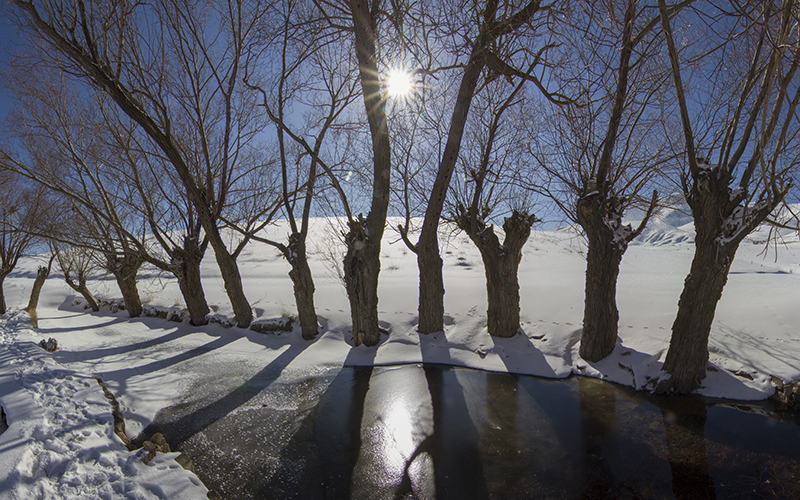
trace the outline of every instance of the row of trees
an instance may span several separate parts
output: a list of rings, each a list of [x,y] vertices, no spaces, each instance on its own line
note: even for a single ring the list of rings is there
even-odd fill
[[[395,230],[419,261],[419,332],[443,331],[444,297],[439,232],[443,220],[454,223],[478,247],[486,268],[489,334],[508,338],[520,330],[518,267],[538,206],[554,206],[582,229],[588,242],[586,296],[580,356],[595,362],[612,352],[617,338],[616,284],[620,261],[627,247],[671,192],[682,190],[697,226],[695,258],[680,301],[660,391],[690,392],[705,377],[709,329],[738,244],[788,199],[798,163],[799,33],[800,9],[793,1],[753,3],[685,0],[677,3],[527,1],[446,2],[279,0],[271,2],[227,0],[211,4],[161,0],[152,3],[14,0],[7,8],[28,40],[6,82],[17,96],[0,154],[1,166],[62,208],[46,231],[55,242],[96,251],[116,278],[131,316],[142,312],[134,277],[145,261],[177,277],[193,324],[205,325],[208,312],[198,266],[211,245],[239,327],[247,327],[253,318],[236,261],[246,245],[256,241],[276,247],[288,261],[303,337],[317,335],[313,277],[306,258],[311,215],[344,215],[342,272],[351,307],[354,343],[376,345],[380,337],[377,307],[381,244],[390,212],[406,217]],[[388,96],[385,75],[400,66],[410,69],[414,93],[406,98]],[[288,220],[291,231],[286,242],[267,239],[259,232],[278,216]],[[621,222],[631,208],[642,214],[636,228]],[[504,218],[502,241],[492,225]]]

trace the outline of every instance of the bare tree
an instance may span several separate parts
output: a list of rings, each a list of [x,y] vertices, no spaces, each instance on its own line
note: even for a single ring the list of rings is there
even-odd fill
[[[680,298],[669,348],[663,369],[670,376],[658,384],[657,391],[687,393],[697,388],[706,375],[710,328],[736,251],[743,238],[760,225],[779,205],[788,192],[791,169],[798,167],[796,161],[786,164],[782,162],[797,156],[785,153],[798,146],[799,133],[797,107],[800,102],[800,88],[796,75],[800,59],[798,5],[793,1],[780,2],[772,1],[741,5],[734,2],[729,8],[722,4],[685,12],[686,16],[677,19],[686,50],[697,45],[686,41],[702,41],[701,64],[688,67],[704,74],[700,89],[687,88],[687,62],[675,41],[670,14],[664,0],[658,3],[683,130],[687,171],[682,178],[684,195],[693,215],[696,233],[694,258]],[[690,90],[709,96],[706,106],[689,105]],[[709,30],[699,31],[701,26],[709,26]]]
[[[4,314],[7,310],[3,288],[3,283],[5,279],[16,267],[20,260],[33,246],[37,240],[36,236],[46,221],[49,205],[45,190],[38,186],[28,184],[23,177],[4,169],[0,166],[0,314]]]
[[[549,98],[559,102],[569,101],[558,93],[549,91],[534,71],[544,60],[545,53],[552,47],[547,45],[539,46],[529,40],[517,46],[508,41],[523,31],[540,29],[555,8],[553,4],[545,4],[538,0],[534,0],[519,7],[511,2],[500,4],[496,1],[489,1],[476,9],[477,27],[466,25],[455,31],[463,38],[468,49],[459,53],[457,58],[463,54],[468,58],[465,63],[454,63],[450,67],[463,65],[463,71],[451,118],[445,144],[442,150],[437,172],[430,194],[418,242],[409,247],[417,254],[420,278],[419,323],[418,328],[421,333],[431,333],[443,330],[444,302],[444,287],[442,275],[442,261],[439,250],[438,236],[439,224],[452,175],[455,170],[471,103],[478,87],[481,75],[485,73],[487,81],[502,76],[508,78],[519,77],[535,85]],[[521,58],[528,63],[517,68]],[[407,234],[402,238],[409,243]],[[406,232],[408,228],[401,228],[401,232]]]
[[[278,33],[255,55],[259,63],[249,63],[250,68],[269,67],[271,61],[280,61],[274,71],[262,71],[260,75],[246,75],[246,82],[263,96],[262,104],[275,125],[281,166],[281,186],[280,205],[290,224],[290,232],[287,244],[252,234],[253,239],[275,246],[292,266],[290,272],[302,335],[308,341],[318,334],[318,323],[314,302],[314,282],[308,262],[307,249],[309,226],[312,206],[326,176],[333,175],[333,171],[321,158],[323,147],[330,139],[332,131],[341,126],[339,118],[357,99],[355,67],[344,62],[350,59],[350,48],[346,46],[346,34],[337,30],[328,30],[325,22],[317,17],[311,5],[289,0],[279,4],[280,12],[275,17],[283,22],[279,29],[268,30]],[[300,123],[293,123],[287,110],[294,107],[306,110]],[[347,208],[347,198],[342,196],[342,201]],[[256,78],[271,83],[257,83]]]
[[[353,34],[355,58],[358,66],[357,79],[364,102],[369,135],[369,155],[372,172],[368,179],[371,189],[369,212],[365,218],[362,214],[354,217],[349,204],[347,194],[330,166],[316,154],[310,144],[283,126],[280,127],[304,148],[305,153],[310,154],[325,171],[339,197],[348,222],[348,230],[344,235],[347,250],[343,263],[343,277],[351,308],[353,338],[355,344],[376,345],[380,339],[380,331],[377,308],[378,300],[377,288],[380,269],[380,247],[386,223],[390,198],[391,158],[391,145],[387,120],[386,103],[386,94],[381,81],[381,42],[387,38],[381,36],[382,29],[389,32],[392,25],[397,26],[396,17],[386,15],[380,0],[354,0],[340,3],[315,3],[327,27],[336,32],[344,32]],[[402,16],[402,11],[396,8],[393,16]]]
[[[197,217],[196,212],[182,185],[160,155],[138,139],[134,124],[123,126],[111,110],[106,110],[105,122],[109,125],[109,146],[110,160],[108,164],[114,179],[129,190],[129,199],[116,200],[131,209],[134,218],[143,225],[140,235],[128,230],[130,238],[136,241],[141,259],[175,276],[188,311],[191,324],[198,326],[207,324],[210,310],[206,300],[200,272],[200,266],[209,242]]]
[[[380,81],[379,54],[379,25],[382,1],[378,0],[350,0],[348,7],[354,36],[355,52],[359,70],[359,76],[372,145],[372,193],[370,210],[367,217],[349,217],[349,230],[345,236],[347,251],[343,263],[345,284],[351,308],[352,330],[355,344],[376,345],[380,338],[378,318],[378,278],[380,270],[380,249],[388,212],[391,170],[391,146],[385,105],[386,97]]]
[[[109,3],[78,0],[69,4],[15,0],[18,11],[37,35],[48,42],[62,58],[56,61],[63,69],[86,79],[112,99],[161,152],[181,182],[213,249],[239,326],[246,327],[252,321],[252,311],[244,293],[236,259],[241,245],[232,251],[227,248],[220,229],[220,220],[229,204],[234,185],[253,168],[256,155],[246,154],[261,127],[254,106],[241,82],[243,58],[252,30],[263,10],[261,5],[234,1],[190,6],[169,0],[147,4],[116,1]]]
[[[55,258],[55,254],[51,252],[47,265],[40,265],[37,269],[37,273],[33,283],[28,304],[25,310],[30,316],[34,328],[38,328],[38,320],[37,309],[41,291],[46,280],[49,276],[52,268],[52,264]]]
[[[580,349],[580,356],[589,361],[598,361],[611,353],[616,344],[619,314],[616,303],[616,289],[620,263],[629,243],[643,231],[658,202],[657,194],[648,195],[663,168],[673,157],[666,139],[669,123],[665,123],[666,109],[664,86],[669,74],[661,69],[660,52],[663,39],[660,33],[658,12],[653,8],[629,0],[598,5],[588,2],[579,4],[570,18],[572,36],[567,44],[574,55],[566,71],[573,86],[579,89],[582,106],[558,107],[549,122],[553,133],[542,134],[534,141],[535,147],[549,149],[550,153],[534,153],[547,177],[544,190],[570,218],[582,228],[588,242],[584,318]],[[635,227],[622,221],[630,208],[639,208],[643,216]],[[689,2],[682,2],[668,8],[675,13]]]
[[[37,85],[30,85],[18,77],[14,84],[17,105],[10,114],[18,151],[2,151],[4,164],[62,199],[64,213],[52,231],[44,235],[55,241],[95,250],[102,256],[101,266],[116,277],[128,311],[132,318],[141,315],[142,307],[136,284],[136,274],[145,260],[156,260],[144,232],[148,226],[141,214],[152,200],[138,196],[145,191],[138,164],[131,159],[138,155],[129,143],[119,145],[126,129],[110,115],[102,97],[96,101],[76,98],[78,93],[61,75],[26,68],[25,79],[36,74]],[[181,198],[158,199],[159,206],[172,207]],[[159,179],[160,183],[150,182],[147,186],[158,185],[161,193],[167,192],[168,184]],[[162,268],[170,269],[168,263],[160,262]],[[201,287],[191,292],[203,294]],[[199,319],[205,321],[207,310]]]
[[[57,243],[53,245],[53,252],[59,269],[63,276],[65,281],[69,287],[83,296],[86,301],[88,307],[95,312],[99,311],[99,304],[87,286],[87,281],[92,272],[97,266],[97,255],[90,248],[79,246],[66,246]]]
[[[513,86],[504,79],[498,79],[491,84],[492,89],[477,97],[475,117],[472,121],[473,136],[465,139],[466,144],[462,150],[463,182],[457,182],[454,190],[457,200],[454,217],[457,226],[466,233],[479,250],[484,264],[488,298],[487,327],[491,336],[512,337],[518,333],[520,326],[520,304],[518,270],[522,257],[522,249],[530,234],[532,224],[537,220],[531,210],[520,181],[531,176],[530,165],[523,159],[526,139],[525,129],[518,124],[525,117],[519,112],[525,80],[520,78]],[[504,238],[501,242],[490,221],[501,210],[511,210],[511,215],[505,218],[502,226]]]
[[[324,19],[335,29],[341,29],[352,21],[360,79],[370,134],[373,171],[371,177],[372,203],[367,217],[354,217],[344,201],[350,227],[345,238],[348,249],[344,262],[344,278],[351,304],[355,342],[373,345],[380,339],[377,318],[377,282],[379,270],[379,249],[388,210],[392,157],[392,148],[386,95],[379,78],[384,64],[388,66],[386,50],[378,43],[391,39],[401,47],[413,51],[414,44],[409,41],[407,21],[419,22],[425,15],[408,14],[410,5],[392,4],[392,12],[384,14],[379,2],[351,2],[347,5],[324,3]],[[496,2],[489,2],[485,9],[480,11],[479,34],[470,34],[471,24],[458,25],[453,32],[468,37],[472,52],[457,100],[448,139],[443,154],[436,183],[420,238],[423,248],[420,262],[427,262],[433,255],[438,264],[433,270],[420,263],[421,285],[421,314],[420,331],[425,331],[423,316],[434,318],[440,326],[429,331],[441,330],[443,311],[443,286],[441,282],[441,261],[438,251],[438,227],[447,187],[454,168],[470,102],[482,71],[487,67],[487,81],[501,75],[508,77],[520,77],[537,84],[551,99],[558,100],[563,96],[548,92],[535,73],[517,70],[508,63],[510,46],[500,50],[499,39],[529,24],[534,13],[548,11],[549,6],[542,7],[539,2],[532,2],[517,10],[509,4],[499,8]],[[439,314],[428,314],[428,301],[425,294],[431,290],[428,279],[435,283],[438,269]],[[413,245],[408,238],[408,227],[400,227],[401,236],[408,246],[419,254],[420,243]],[[438,71],[459,66],[458,62],[444,67],[419,69],[417,74],[432,74]],[[518,52],[532,59],[538,59],[546,50],[546,46],[537,54],[523,48]],[[309,146],[304,146],[306,152],[313,154]]]

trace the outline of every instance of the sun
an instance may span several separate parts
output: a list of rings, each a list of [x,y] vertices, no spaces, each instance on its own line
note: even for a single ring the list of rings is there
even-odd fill
[[[385,82],[386,90],[389,96],[393,98],[404,98],[409,97],[414,90],[414,83],[411,75],[407,70],[400,68],[391,68],[386,77]]]

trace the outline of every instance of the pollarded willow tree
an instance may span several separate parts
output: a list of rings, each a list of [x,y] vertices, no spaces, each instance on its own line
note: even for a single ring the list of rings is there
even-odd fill
[[[497,79],[487,84],[483,94],[476,96],[475,113],[468,124],[468,132],[459,163],[463,173],[456,182],[454,193],[456,201],[452,217],[458,228],[466,233],[479,250],[484,264],[487,292],[487,326],[490,336],[511,337],[518,333],[520,326],[520,303],[518,270],[522,257],[522,250],[530,235],[532,225],[537,219],[532,213],[531,193],[525,190],[523,181],[530,178],[532,165],[524,153],[528,137],[525,128],[518,125],[526,117],[520,112],[525,100],[524,91],[526,80],[520,77],[514,86],[505,79]],[[490,220],[501,210],[512,212],[502,223],[503,241],[498,237]]]
[[[665,84],[670,74],[661,67],[660,50],[663,45],[657,9],[632,0],[597,5],[587,2],[578,4],[569,19],[573,33],[579,34],[565,43],[573,55],[565,72],[571,77],[572,86],[579,89],[582,106],[559,107],[553,111],[551,133],[539,134],[532,142],[541,167],[546,173],[545,189],[570,219],[581,226],[588,243],[583,328],[579,353],[587,361],[598,361],[612,352],[617,340],[619,314],[616,302],[616,290],[620,264],[629,243],[641,233],[656,207],[656,191],[647,192],[672,157],[666,137]],[[636,227],[622,222],[627,210],[638,207],[643,215]],[[682,2],[669,7],[670,12],[677,12],[689,2]]]
[[[214,252],[238,325],[245,328],[252,320],[252,310],[245,296],[236,259],[242,244],[232,251],[227,246],[220,228],[238,182],[263,163],[253,151],[255,138],[263,127],[251,93],[241,80],[247,45],[264,10],[262,3],[238,1],[190,4],[167,0],[148,3],[78,1],[63,2],[14,0],[20,23],[54,49],[53,64],[84,79],[109,97],[161,154],[181,183]]]
[[[351,309],[352,331],[355,344],[376,345],[380,339],[380,330],[378,316],[378,280],[380,269],[380,248],[388,214],[391,170],[391,150],[386,109],[386,93],[381,83],[379,62],[381,29],[388,29],[380,0],[350,0],[347,6],[353,32],[355,56],[358,63],[358,76],[369,129],[372,148],[372,192],[370,210],[366,217],[349,217],[349,230],[345,236],[347,248],[343,263],[344,278]]]
[[[38,322],[37,309],[42,289],[46,280],[50,275],[52,268],[53,261],[55,260],[55,255],[51,250],[51,254],[46,265],[38,265],[37,272],[31,290],[28,303],[25,310],[31,317],[32,323],[34,328],[38,328]]]
[[[348,229],[344,235],[346,250],[343,262],[343,277],[350,304],[354,344],[373,346],[379,342],[381,333],[378,320],[378,278],[380,270],[380,248],[388,214],[391,170],[391,153],[386,110],[386,92],[381,78],[385,62],[381,60],[382,45],[397,26],[397,21],[403,14],[397,5],[392,5],[393,14],[387,13],[381,0],[353,0],[337,2],[315,3],[324,28],[334,33],[347,33],[348,50],[342,59],[345,65],[353,64],[357,69],[355,73],[356,88],[361,87],[355,98],[364,102],[364,114],[369,135],[367,155],[371,166],[369,204],[369,211],[366,217],[353,215],[346,193],[333,170],[321,157],[317,145],[321,146],[324,135],[318,129],[314,146],[295,133],[278,114],[278,107],[271,110],[272,118],[282,132],[292,137],[327,175],[341,202],[348,221]],[[329,111],[323,125],[336,117],[346,106],[338,106],[350,101],[350,96],[334,106],[327,105]],[[339,99],[336,89],[344,81],[337,77],[323,85],[334,85],[328,92],[328,97]]]
[[[794,0],[758,2],[742,5],[712,4],[696,10],[685,10],[673,19],[664,0],[659,0],[660,19],[666,39],[670,66],[682,124],[687,170],[682,178],[684,195],[692,213],[696,232],[694,258],[680,298],[669,349],[662,369],[670,376],[659,383],[656,391],[687,393],[699,387],[706,375],[709,336],[717,304],[721,297],[736,250],[744,238],[766,220],[788,193],[791,171],[798,168],[798,156],[791,151],[800,145],[800,132],[797,109],[800,99],[800,79],[796,76],[800,61],[800,10]],[[680,46],[675,43],[674,24],[683,31],[683,42]],[[697,49],[702,64],[687,64],[687,60],[699,56],[689,52]]]
[[[307,37],[299,40],[276,37],[279,56],[277,84],[269,87],[248,75],[248,84],[260,91],[263,105],[277,128],[284,187],[282,199],[291,223],[295,218],[293,205],[300,198],[296,196],[305,189],[301,227],[297,232],[295,220],[287,256],[299,281],[295,283],[295,292],[301,292],[298,307],[304,307],[308,338],[316,333],[316,315],[313,311],[313,282],[305,260],[305,240],[308,230],[307,221],[316,184],[319,180],[318,168],[324,172],[347,218],[348,229],[344,234],[346,252],[343,262],[343,279],[350,304],[354,344],[373,346],[379,342],[381,332],[378,320],[378,278],[380,270],[380,248],[388,214],[391,170],[391,148],[387,124],[386,95],[382,79],[385,62],[381,58],[384,42],[396,31],[398,18],[404,14],[393,4],[394,14],[389,15],[380,0],[315,3],[299,26],[282,26]],[[361,116],[366,117],[367,147],[361,152],[373,171],[368,175],[360,169],[352,146],[359,142],[358,131],[352,128],[344,133],[344,144],[324,146],[326,136],[334,127],[342,131],[337,118],[346,110],[353,113],[359,100],[365,104]],[[350,166],[346,171],[358,171],[368,178],[369,187],[367,216],[354,216],[346,190],[338,177],[342,170],[327,162],[326,158],[343,156],[330,150],[348,149],[344,154]],[[316,124],[305,130],[310,133],[306,138],[286,116],[286,106],[293,104],[303,107],[311,103],[294,101],[291,95],[308,89],[323,100],[314,104],[324,108]],[[295,192],[289,190],[286,139],[287,135],[312,162],[304,184],[296,184],[300,189]],[[297,77],[307,78],[310,83],[293,89]],[[304,43],[311,43],[314,50],[291,51]],[[299,250],[302,243],[303,253],[292,254],[290,247]],[[283,244],[262,239],[281,248]],[[315,41],[321,42],[321,46],[313,47]]]

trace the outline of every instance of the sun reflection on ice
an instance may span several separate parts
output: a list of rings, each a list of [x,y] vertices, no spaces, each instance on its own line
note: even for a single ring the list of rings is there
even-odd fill
[[[420,370],[407,366],[405,367],[383,368],[373,373],[370,382],[370,388],[364,406],[365,410],[362,422],[362,444],[356,469],[355,477],[360,478],[359,484],[354,484],[353,497],[391,497],[397,495],[431,493],[434,487],[433,461],[431,456],[420,447],[433,432],[433,412],[425,378]]]

